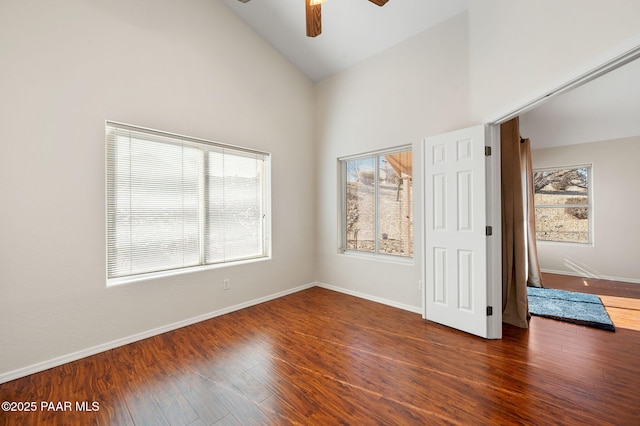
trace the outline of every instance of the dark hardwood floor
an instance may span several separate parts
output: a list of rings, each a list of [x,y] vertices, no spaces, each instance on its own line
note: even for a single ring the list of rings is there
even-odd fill
[[[610,332],[537,317],[532,318],[528,331],[505,325],[503,340],[487,341],[421,319],[419,315],[324,289],[314,288],[148,339],[0,385],[0,401],[37,402],[35,412],[0,412],[0,424],[121,425],[268,425],[342,425],[511,424],[536,425],[640,425],[640,332],[624,328]],[[48,411],[40,402],[71,402],[70,411]],[[83,403],[98,411],[78,411],[75,403]]]
[[[640,284],[584,277],[563,275],[547,273],[542,273],[543,283],[545,287],[554,288],[572,291],[609,296],[631,298],[640,299]]]

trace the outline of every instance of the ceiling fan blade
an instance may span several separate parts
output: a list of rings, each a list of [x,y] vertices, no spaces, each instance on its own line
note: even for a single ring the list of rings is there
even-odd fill
[[[383,6],[389,1],[387,0],[368,0],[371,2],[379,6]],[[239,0],[241,1],[243,0]]]
[[[308,37],[315,37],[321,34],[322,30],[321,17],[321,4],[311,5],[311,0],[305,0],[306,6],[306,31]]]

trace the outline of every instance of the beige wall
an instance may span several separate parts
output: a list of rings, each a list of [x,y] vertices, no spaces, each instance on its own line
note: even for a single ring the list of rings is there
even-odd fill
[[[0,379],[10,376],[9,372],[115,342],[285,291],[314,282],[313,236],[315,218],[313,191],[313,84],[216,0],[154,1],[75,0],[51,1],[0,1],[0,257]],[[105,289],[105,119],[113,120],[272,152],[273,260],[160,279]],[[231,290],[221,290],[224,278],[231,278]]]
[[[317,264],[316,281],[421,313],[421,291],[418,287],[419,272],[421,267],[419,247],[414,246],[415,258],[411,263],[387,262],[360,256],[338,254],[339,241],[338,228],[339,215],[338,158],[384,148],[419,142],[424,137],[470,125],[467,111],[468,99],[468,53],[467,14],[462,14],[318,84],[317,89],[317,136],[318,180]],[[420,206],[421,185],[419,179],[414,179],[414,206]],[[414,222],[414,235],[420,236],[420,224]],[[420,156],[414,153],[414,161]]]
[[[640,156],[640,136],[636,137],[574,145],[562,147],[532,150],[532,162],[534,168],[544,168],[588,164],[592,164],[593,244],[589,245],[539,242],[538,246],[541,268],[547,271],[640,283],[640,263],[638,259],[640,236],[640,223],[637,216],[640,211],[640,200],[637,196],[640,179],[640,170],[637,166],[637,161]]]

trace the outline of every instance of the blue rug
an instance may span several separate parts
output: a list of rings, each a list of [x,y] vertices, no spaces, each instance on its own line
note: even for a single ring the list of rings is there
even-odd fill
[[[529,310],[532,315],[540,316],[611,331],[615,331],[615,328],[599,297],[595,295],[552,289],[527,287]]]

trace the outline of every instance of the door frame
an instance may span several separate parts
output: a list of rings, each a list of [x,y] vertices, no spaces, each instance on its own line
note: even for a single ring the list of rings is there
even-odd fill
[[[486,136],[486,143],[491,149],[491,155],[487,157],[486,174],[486,214],[488,225],[492,227],[492,235],[487,237],[487,305],[493,307],[493,315],[487,317],[487,334],[489,339],[502,339],[502,333],[502,213],[501,190],[501,173],[500,128],[499,124],[489,124],[485,126]]]

